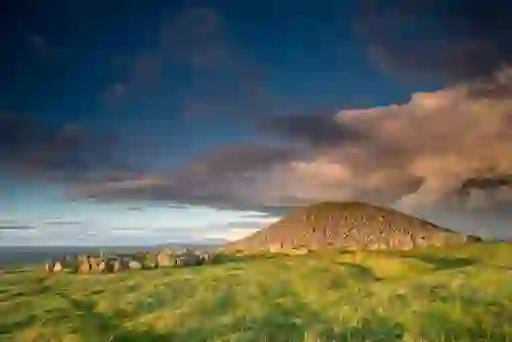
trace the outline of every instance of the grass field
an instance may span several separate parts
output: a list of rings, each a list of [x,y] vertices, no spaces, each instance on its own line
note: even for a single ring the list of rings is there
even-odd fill
[[[23,341],[106,341],[340,341],[512,341],[512,244],[481,244],[453,249],[433,249],[411,252],[368,252],[360,254],[327,252],[300,256],[263,256],[231,261],[223,264],[175,269],[161,269],[96,275],[46,274],[40,269],[16,269],[0,274],[0,341]]]

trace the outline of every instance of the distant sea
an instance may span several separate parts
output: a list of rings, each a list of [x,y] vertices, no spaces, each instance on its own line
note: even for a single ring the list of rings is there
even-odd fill
[[[129,253],[139,251],[150,251],[164,248],[173,249],[193,248],[200,249],[207,249],[221,245],[221,243],[193,244],[181,243],[183,244],[169,244],[154,246],[0,246],[0,267],[13,266],[22,266],[34,264],[41,264],[46,262],[55,257],[59,257],[65,255],[74,255],[87,254],[98,255],[102,251],[116,253]]]

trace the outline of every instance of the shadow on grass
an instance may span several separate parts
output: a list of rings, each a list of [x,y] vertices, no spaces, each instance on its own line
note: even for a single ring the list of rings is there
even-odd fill
[[[6,334],[14,333],[14,332],[22,330],[31,326],[37,321],[37,316],[32,314],[29,315],[21,319],[14,322],[6,323],[0,323],[0,336]]]
[[[364,341],[370,341],[395,342],[402,341],[405,334],[405,326],[398,322],[394,322],[390,319],[383,316],[376,316],[378,317],[365,318],[357,325],[349,327],[345,329],[337,335],[335,341],[345,342]]]
[[[7,295],[7,300],[12,300],[18,298],[31,297],[43,295],[47,294],[51,292],[51,288],[46,283],[44,278],[38,278],[33,281],[29,284],[23,284],[27,287],[19,286],[21,289]]]
[[[373,270],[371,268],[358,264],[351,263],[347,262],[342,262],[340,261],[335,263],[346,268],[352,272],[353,272],[356,277],[360,280],[365,280],[378,281],[382,280],[381,278],[377,277]]]
[[[33,270],[32,268],[24,267],[14,267],[12,268],[11,268],[3,270],[3,273],[7,275],[8,274],[16,274],[33,272]]]
[[[434,266],[436,271],[443,270],[449,270],[462,268],[474,265],[476,262],[475,260],[468,258],[446,257],[438,257],[438,256],[423,254],[425,255],[416,255],[404,254],[400,256],[404,258],[409,258],[416,259],[431,265]]]

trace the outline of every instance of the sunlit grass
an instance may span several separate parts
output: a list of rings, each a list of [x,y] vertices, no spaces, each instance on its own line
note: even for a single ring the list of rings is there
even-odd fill
[[[21,272],[14,271],[0,275],[0,341],[268,341],[272,342],[287,341],[512,341],[512,245],[483,244],[452,249],[433,249],[411,252],[318,253],[301,256],[264,256],[214,265],[176,269],[143,270],[101,275],[45,274],[40,268]]]

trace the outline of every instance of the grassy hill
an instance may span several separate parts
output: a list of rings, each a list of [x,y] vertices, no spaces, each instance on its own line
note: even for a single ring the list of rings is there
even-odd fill
[[[482,244],[450,248],[430,248],[421,250],[354,253],[327,251],[298,256],[268,255],[232,260],[223,264],[175,269],[162,269],[91,275],[61,274],[46,274],[39,268],[16,269],[0,274],[0,341],[23,341],[187,341],[475,341],[512,341],[512,244]]]
[[[300,248],[310,250],[322,249],[330,247],[355,250],[364,249],[409,249],[415,246],[442,245],[465,242],[465,236],[422,219],[402,213],[391,208],[383,207],[361,202],[322,202],[305,207],[296,209],[282,219],[259,231],[245,238],[229,244],[227,248],[231,250],[242,250],[251,252],[261,250],[290,250]]]

